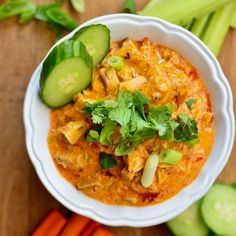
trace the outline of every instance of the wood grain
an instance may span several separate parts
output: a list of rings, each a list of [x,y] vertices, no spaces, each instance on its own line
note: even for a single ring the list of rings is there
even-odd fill
[[[22,113],[24,96],[26,88],[32,73],[50,47],[54,42],[54,33],[50,32],[44,23],[33,21],[25,25],[21,25],[17,24],[17,17],[0,22],[0,100],[1,104],[0,109],[0,148],[1,152],[0,159],[0,207],[1,211],[0,226],[0,236],[24,236],[29,234],[47,212],[54,208],[59,209],[66,215],[71,214],[61,204],[51,197],[40,182],[28,157],[25,145]],[[80,15],[72,11],[71,7],[67,3],[63,6],[66,10],[70,11],[74,18],[82,22],[97,16],[118,12],[122,5],[123,0],[86,0],[86,12]],[[236,30],[231,30],[227,36],[225,43],[219,58],[224,71],[231,85],[234,95],[236,92]],[[114,232],[116,232],[117,236],[142,236],[146,235],[150,236],[155,235],[166,236],[170,235],[164,226],[157,226],[145,228],[109,227]],[[236,182],[236,173],[235,169],[236,163],[236,146],[234,146],[233,152],[227,165],[218,179],[225,182]],[[137,8],[141,9],[148,0],[136,0]],[[36,0],[35,2],[42,4],[50,1]]]

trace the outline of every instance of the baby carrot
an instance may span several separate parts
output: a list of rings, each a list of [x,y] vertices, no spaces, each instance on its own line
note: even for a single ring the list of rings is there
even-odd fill
[[[94,232],[102,225],[97,222],[93,221],[92,221],[90,222],[89,222],[81,233],[81,236],[91,236],[93,233]]]
[[[114,234],[102,227],[101,227],[97,229],[91,236],[116,236]]]
[[[44,235],[51,236],[57,236],[60,232],[66,223],[66,218],[56,210],[53,210],[42,222],[39,226],[39,227],[35,229],[35,230],[32,234],[32,236],[46,236]]]
[[[71,218],[69,220],[66,226],[60,235],[61,236],[77,236],[82,232],[85,227],[90,221],[91,220],[86,217],[75,214],[73,214]]]

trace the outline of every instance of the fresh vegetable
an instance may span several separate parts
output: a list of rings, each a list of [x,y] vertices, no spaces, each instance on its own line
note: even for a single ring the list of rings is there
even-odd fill
[[[236,28],[236,8],[235,6],[235,11],[231,21],[230,26],[234,28],[235,30]]]
[[[175,132],[175,140],[178,142],[186,142],[192,140],[194,140],[198,138],[198,131],[197,124],[196,120],[192,119],[187,115],[183,114],[179,115],[178,114],[179,122],[179,126],[175,129],[174,134]]]
[[[78,24],[70,17],[64,12],[61,9],[57,8],[51,8],[46,11],[46,13],[48,17],[51,21],[63,26],[68,29],[72,30],[78,27]]]
[[[113,155],[109,155],[105,153],[100,153],[100,163],[101,167],[103,170],[107,170],[117,165],[117,161],[111,156]]]
[[[155,174],[156,171],[158,166],[159,160],[160,158],[158,154],[154,153],[147,158],[144,168],[143,173],[141,178],[141,182],[142,186],[146,188],[150,186],[152,184]]]
[[[42,100],[47,106],[52,107],[59,107],[64,105],[72,101],[74,95],[89,86],[92,78],[92,58],[87,52],[84,45],[81,42],[69,40],[64,42],[53,49],[44,61],[40,78],[40,96]]]
[[[86,137],[86,141],[89,142],[98,142],[99,140],[99,132],[96,130],[90,130],[87,135]]]
[[[97,229],[101,227],[101,224],[95,221],[90,221],[85,227],[81,233],[80,235],[83,236],[89,236],[93,235],[93,234]]]
[[[110,31],[105,25],[99,24],[95,24],[97,25],[92,25],[85,27],[81,29],[74,35],[73,39],[81,42],[85,45],[87,50],[92,57],[93,59],[93,65],[95,66],[99,64],[103,59],[106,55],[110,47]]]
[[[172,111],[170,106],[152,107],[151,108],[149,99],[144,94],[140,92],[119,91],[116,101],[108,101],[106,100],[93,103],[85,102],[82,112],[92,117],[92,123],[101,125],[102,129],[100,136],[100,142],[104,145],[109,145],[116,144],[115,155],[118,156],[126,155],[134,148],[144,140],[153,138],[157,133],[161,139],[170,140],[178,142],[187,142],[198,139],[198,130],[196,121],[188,116],[183,114],[178,116],[177,121],[171,118]],[[119,143],[112,143],[112,135],[114,130],[119,127]],[[148,106],[150,107],[146,107],[146,112],[144,112],[144,106]]]
[[[195,18],[197,19],[216,10],[225,5],[225,3],[229,2],[229,0],[207,0],[209,1],[203,0],[190,0],[186,2],[186,0],[167,0],[163,1],[159,0],[151,0],[144,8],[142,11],[138,12],[138,14],[143,15],[160,17],[161,18],[176,24],[187,24],[191,19]]]
[[[91,221],[89,218],[79,215],[75,214],[73,214],[69,220],[66,226],[60,235],[61,236],[65,236],[80,235],[80,234],[83,230]],[[46,233],[45,235],[47,235]]]
[[[209,191],[203,199],[201,207],[202,216],[207,225],[216,233],[220,235],[235,236],[236,230],[236,191],[233,187],[229,185],[219,184],[215,184]]]
[[[80,13],[84,12],[85,8],[85,5],[84,0],[70,0],[72,7],[73,5],[74,10]]]
[[[115,236],[115,235],[106,229],[102,227],[98,228],[91,236]]]
[[[198,38],[202,38],[204,31],[204,30],[206,27],[208,21],[210,17],[210,15],[206,15],[198,19],[194,20],[194,22],[190,30],[193,34],[195,34]]]
[[[236,3],[234,2],[230,2],[222,8],[216,11],[211,18],[205,34],[202,39],[204,43],[208,46],[215,55],[219,55],[218,54],[222,45],[227,32],[236,9],[235,5]]]
[[[51,22],[50,19],[47,14],[47,11],[51,9],[55,9],[59,8],[59,5],[56,3],[50,3],[52,4],[47,4],[39,6],[38,5],[34,18],[35,16],[35,19],[47,22]]]
[[[196,102],[196,99],[192,98],[191,98],[185,102],[187,106],[190,110],[192,109],[192,105]]]
[[[123,8],[121,12],[126,13],[128,13],[135,14],[136,10],[135,9],[135,1],[133,0],[125,0],[123,6]]]
[[[159,155],[160,157],[160,163],[170,164],[173,165],[179,162],[182,158],[183,154],[180,152],[176,150],[172,149],[165,149],[167,150],[162,150]]]
[[[120,70],[125,66],[124,61],[121,57],[117,56],[110,56],[107,60],[107,64],[108,64],[114,68],[116,70]]]
[[[205,224],[202,218],[200,208],[200,201],[198,201],[191,206],[185,211],[181,214],[173,219],[167,222],[167,225],[174,234],[174,235],[185,236],[208,236],[209,230],[207,226]]]
[[[37,9],[36,5],[32,4],[31,5],[31,10],[30,7],[28,11],[26,11],[22,12],[20,16],[19,23],[25,23],[31,20],[32,19],[33,19]]]
[[[51,236],[55,236],[59,235],[59,234],[65,225],[67,221],[65,217],[61,214],[58,211],[54,210],[47,216],[37,228],[31,235],[34,236],[45,236],[43,235]]]
[[[10,17],[13,16],[20,14],[24,14],[26,12],[33,11],[31,10],[35,8],[35,5],[32,3],[26,0],[19,0],[11,1],[13,0],[9,0],[4,3],[0,5],[0,20],[2,20]]]

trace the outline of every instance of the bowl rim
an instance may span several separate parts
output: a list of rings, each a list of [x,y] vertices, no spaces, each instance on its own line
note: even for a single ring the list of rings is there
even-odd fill
[[[28,85],[25,97],[23,111],[23,116],[25,131],[25,135],[27,150],[32,163],[41,182],[51,194],[52,196],[65,206],[72,211],[86,216],[107,225],[116,226],[120,226],[124,225],[129,226],[140,227],[149,226],[162,223],[179,214],[190,206],[194,202],[207,192],[227,162],[233,146],[235,133],[235,125],[233,109],[233,99],[231,89],[227,80],[216,58],[206,46],[195,36],[181,27],[158,18],[152,17],[134,15],[121,13],[123,14],[111,14],[98,17],[92,19],[79,26],[79,27],[61,39],[55,44],[50,49],[33,74]],[[31,98],[34,92],[33,88],[37,82],[36,79],[40,72],[43,61],[53,48],[65,40],[70,38],[81,28],[88,25],[105,21],[117,19],[118,20],[122,18],[132,21],[136,23],[149,23],[158,24],[170,30],[182,33],[191,44],[195,44],[202,52],[209,62],[210,60],[214,66],[214,70],[218,77],[220,86],[224,87],[224,91],[226,96],[226,105],[225,109],[228,114],[228,121],[231,128],[228,135],[230,138],[226,144],[227,148],[224,158],[221,161],[221,165],[218,165],[218,169],[215,168],[215,172],[207,176],[208,178],[205,182],[205,187],[199,193],[194,195],[189,194],[185,205],[177,206],[174,212],[169,212],[159,218],[157,217],[148,218],[148,216],[144,215],[142,220],[138,220],[125,217],[116,217],[112,216],[106,217],[90,207],[85,208],[85,207],[78,208],[62,196],[51,184],[48,180],[41,164],[37,159],[37,154],[35,153],[32,141],[33,130],[33,126],[29,118],[29,112],[32,102]],[[121,206],[113,206],[115,211],[117,207],[123,207]]]

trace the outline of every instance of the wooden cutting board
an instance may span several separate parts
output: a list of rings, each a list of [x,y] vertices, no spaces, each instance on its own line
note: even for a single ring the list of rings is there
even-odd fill
[[[54,42],[54,33],[50,32],[47,26],[41,22],[33,21],[25,25],[21,25],[17,24],[17,18],[10,18],[12,19],[0,22],[0,127],[0,205],[1,212],[0,223],[0,236],[27,236],[38,223],[42,217],[52,209],[58,209],[66,215],[71,214],[62,205],[52,198],[40,182],[30,161],[25,147],[23,121],[22,117],[23,101],[28,82],[34,70],[45,54]],[[76,13],[65,3],[63,7],[72,13],[74,18],[82,22],[94,17],[106,14],[119,12],[121,8],[123,0],[86,0],[86,11],[80,15]],[[223,48],[219,57],[220,62],[227,77],[230,83],[234,94],[236,93],[236,30],[231,30],[228,34]],[[166,236],[170,235],[164,225],[145,228],[113,227],[109,228],[119,236],[137,236],[146,235],[150,236],[155,235]],[[218,180],[226,182],[236,182],[236,173],[235,169],[236,163],[235,145],[229,161]],[[140,9],[144,6],[147,0],[136,0],[137,8]],[[36,0],[35,2],[41,4],[51,1]]]

